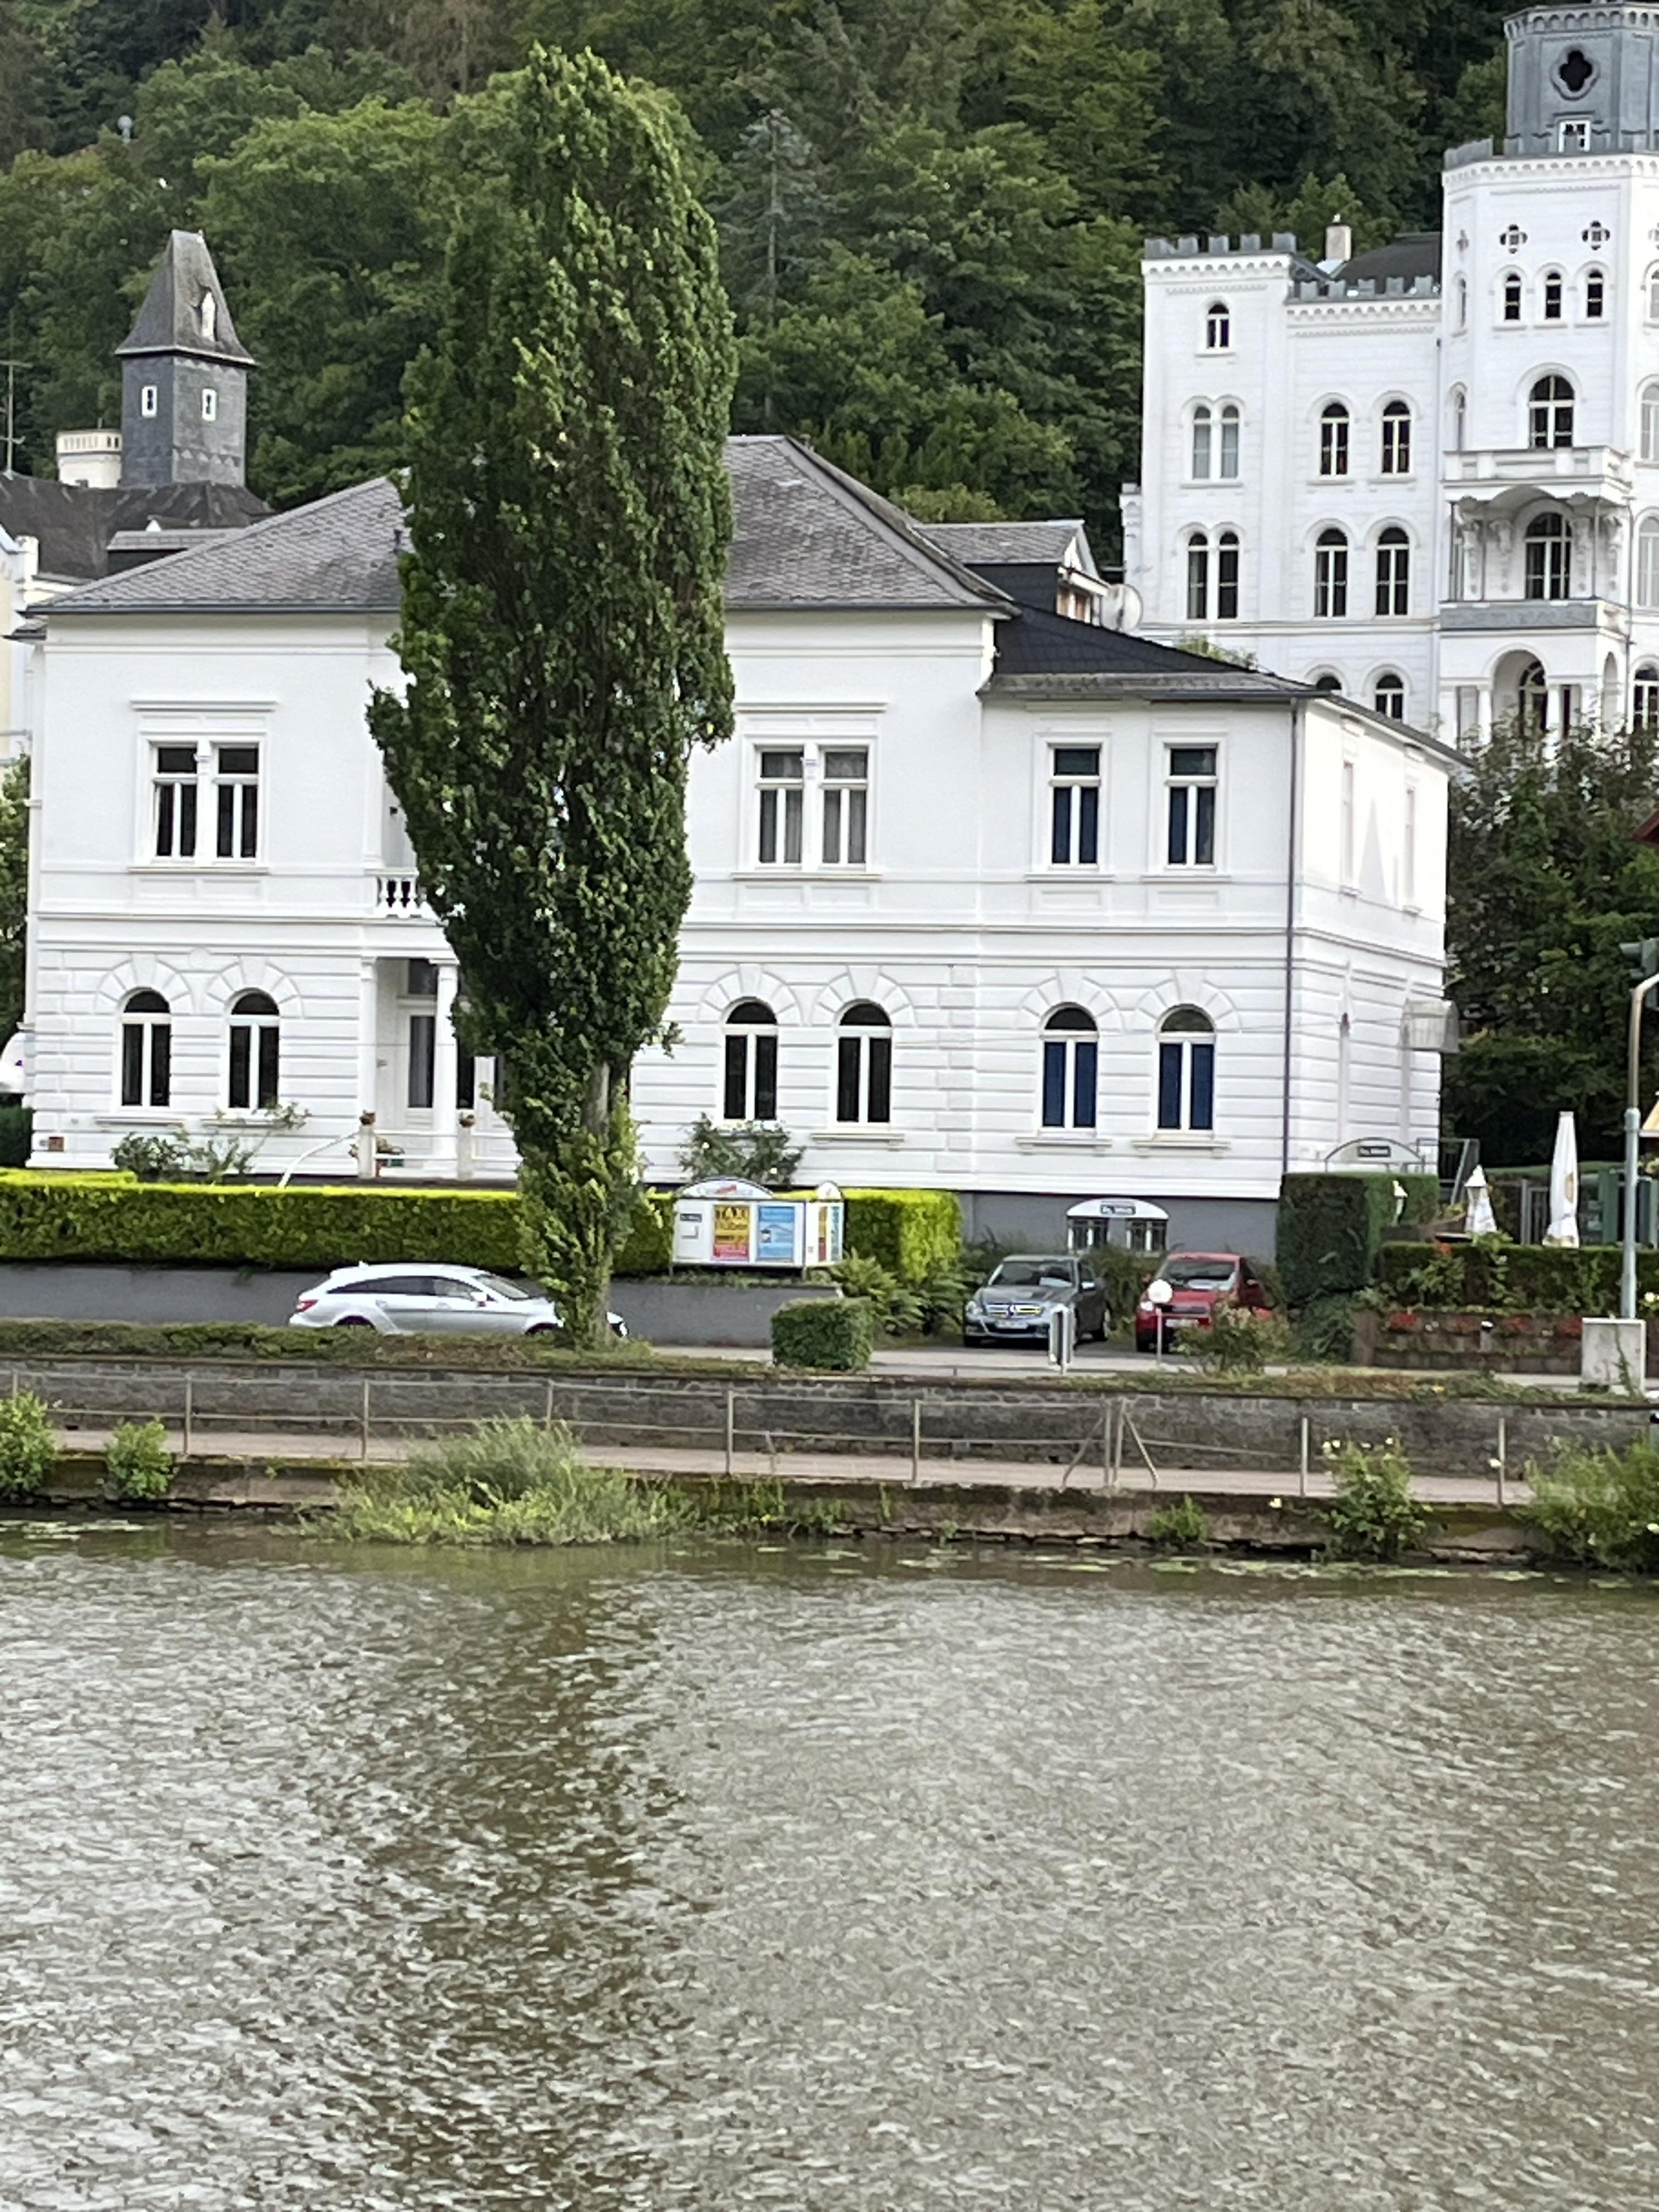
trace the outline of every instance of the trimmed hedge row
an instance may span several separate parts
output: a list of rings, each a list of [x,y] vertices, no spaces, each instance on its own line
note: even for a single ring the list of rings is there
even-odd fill
[[[1426,1175],[1324,1173],[1286,1175],[1282,1181],[1278,1220],[1276,1259],[1287,1301],[1294,1308],[1326,1295],[1358,1292],[1370,1284],[1386,1233],[1395,1225],[1396,1182],[1407,1193],[1401,1221],[1417,1224],[1431,1218],[1439,1199],[1437,1178]]]
[[[846,1190],[846,1248],[848,1255],[876,1260],[907,1285],[915,1285],[960,1262],[963,1246],[961,1207],[955,1194],[945,1190]]]
[[[1398,1307],[1463,1310],[1553,1312],[1603,1316],[1617,1310],[1621,1255],[1617,1246],[1573,1248],[1479,1243],[1455,1246],[1399,1243],[1382,1247],[1376,1269],[1376,1285]],[[1659,1292],[1659,1253],[1644,1250],[1638,1255],[1638,1293]]]
[[[867,1368],[874,1342],[874,1316],[871,1301],[862,1298],[800,1300],[781,1306],[773,1316],[771,1348],[777,1365],[835,1372],[854,1372]]]

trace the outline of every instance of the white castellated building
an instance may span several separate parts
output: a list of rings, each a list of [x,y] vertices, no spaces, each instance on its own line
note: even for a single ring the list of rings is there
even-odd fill
[[[1146,313],[1142,484],[1123,493],[1126,568],[1151,637],[1211,643],[1287,678],[1316,684],[1454,740],[1515,713],[1554,727],[1576,719],[1659,720],[1659,8],[1613,5],[1529,9],[1509,20],[1508,136],[1452,149],[1444,163],[1443,233],[1407,235],[1356,259],[1342,225],[1328,233],[1322,260],[1304,258],[1293,237],[1152,240],[1144,265]]]

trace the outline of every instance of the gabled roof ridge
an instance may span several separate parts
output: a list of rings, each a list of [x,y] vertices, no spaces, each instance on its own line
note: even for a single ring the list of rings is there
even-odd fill
[[[1012,607],[1014,601],[940,549],[932,545],[903,511],[816,452],[811,446],[788,434],[775,433],[733,437],[728,443],[754,445],[769,444],[785,448],[822,479],[831,495],[863,521],[875,525],[908,566],[925,575],[944,574],[968,604],[996,608]]]

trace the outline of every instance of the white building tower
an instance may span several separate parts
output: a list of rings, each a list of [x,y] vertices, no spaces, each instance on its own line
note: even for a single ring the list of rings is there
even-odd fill
[[[1339,225],[1317,264],[1301,258],[1291,238],[1151,241],[1145,265],[1147,314],[1143,477],[1123,497],[1127,570],[1155,638],[1204,636],[1282,675],[1318,682],[1450,738],[1516,714],[1555,726],[1574,719],[1659,720],[1659,10],[1620,5],[1529,10],[1510,20],[1508,136],[1454,149],[1445,161],[1443,235],[1412,235],[1356,260]]]

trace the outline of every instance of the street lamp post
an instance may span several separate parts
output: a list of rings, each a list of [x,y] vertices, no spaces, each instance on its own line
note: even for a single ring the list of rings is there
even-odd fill
[[[1629,1017],[1626,1103],[1625,1119],[1624,1201],[1620,1290],[1620,1317],[1627,1322],[1637,1318],[1637,1212],[1641,1117],[1639,1060],[1642,1014],[1647,994],[1659,982],[1659,971],[1646,975],[1632,990]]]

